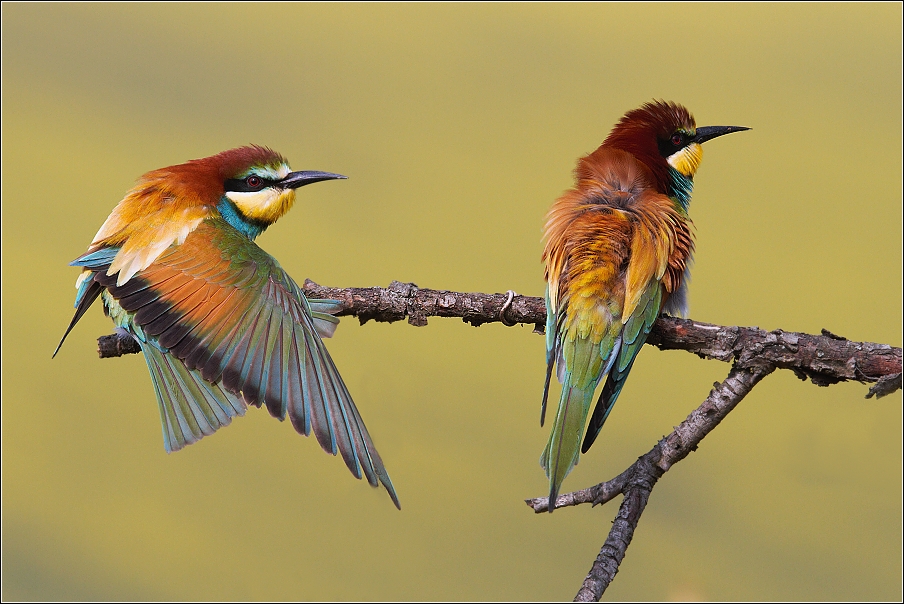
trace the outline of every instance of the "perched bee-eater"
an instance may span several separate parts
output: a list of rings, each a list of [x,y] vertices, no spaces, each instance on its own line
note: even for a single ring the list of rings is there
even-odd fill
[[[335,456],[338,451],[353,474],[375,486],[382,482],[396,506],[400,505],[390,479],[360,415],[321,338],[332,336],[337,324],[338,301],[308,299],[279,263],[254,243],[254,239],[289,210],[295,201],[296,189],[308,184],[347,177],[320,171],[292,171],[282,155],[261,146],[248,146],[146,173],[115,208],[100,229],[86,252],[70,264],[84,269],[77,281],[76,313],[63,339],[99,296],[116,326],[138,342],[148,366],[159,406],[166,452],[176,451],[229,424],[234,417],[245,413],[246,405],[265,406],[271,415],[283,421],[287,414],[296,430],[306,436],[313,430],[322,448]]]
[[[550,481],[550,513],[564,478],[595,440],[622,389],[636,357],[661,312],[686,317],[688,273],[694,246],[691,221],[688,214],[694,175],[702,159],[702,143],[716,137],[749,128],[732,126],[696,127],[693,116],[683,106],[658,100],[626,113],[597,150],[579,160],[575,173],[576,186],[557,199],[547,215],[544,252],[547,318],[547,371],[541,409],[541,426],[544,420],[551,376],[554,370],[563,388],[548,443],[539,460]],[[581,440],[595,389],[606,378],[581,445]]]

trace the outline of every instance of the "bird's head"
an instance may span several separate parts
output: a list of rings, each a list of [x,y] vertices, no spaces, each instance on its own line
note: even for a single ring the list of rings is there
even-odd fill
[[[258,146],[246,146],[224,152],[197,162],[204,162],[217,169],[219,199],[217,206],[223,216],[236,227],[253,237],[286,213],[295,202],[295,190],[305,185],[327,180],[347,178],[343,175],[319,171],[292,171],[285,157],[267,148]]]
[[[206,219],[218,215],[250,239],[254,239],[290,209],[295,199],[295,189],[318,181],[347,178],[343,175],[316,171],[292,171],[284,157],[268,148],[252,145],[229,150],[215,155],[155,170],[144,174],[114,209],[95,236],[88,250],[92,251],[105,247],[121,247],[107,274],[119,273],[117,284],[123,285],[137,272],[145,269],[173,243],[181,244],[192,231]]]
[[[342,175],[317,171],[292,171],[286,159],[278,153],[266,147],[251,145],[225,151],[215,155],[152,171],[144,175],[123,201],[123,212],[134,219],[168,206],[175,217],[182,208],[192,216],[200,212],[217,211],[233,226],[253,239],[287,212],[295,201],[295,189],[307,184],[334,179],[346,179]],[[102,228],[98,238],[108,229]]]
[[[698,128],[692,115],[685,107],[672,102],[654,101],[626,113],[618,123],[604,142],[603,147],[614,147],[632,154],[652,171],[658,190],[673,193],[676,179],[685,179],[691,183],[702,158],[702,143],[722,135],[750,129],[737,126],[711,126]]]
[[[243,219],[266,226],[272,224],[289,210],[294,202],[296,189],[305,185],[326,180],[345,179],[342,175],[318,171],[292,171],[286,159],[279,154],[267,148],[256,146],[247,146],[223,152],[207,159],[217,166],[224,199],[231,203]]]

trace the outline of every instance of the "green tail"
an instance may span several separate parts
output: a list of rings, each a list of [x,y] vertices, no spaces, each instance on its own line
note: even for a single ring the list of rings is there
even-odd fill
[[[540,463],[550,481],[549,512],[553,511],[553,505],[563,481],[570,471],[578,462],[584,427],[591,404],[596,383],[592,383],[582,388],[571,385],[571,379],[569,375],[562,389],[561,398],[548,443],[540,458]]]

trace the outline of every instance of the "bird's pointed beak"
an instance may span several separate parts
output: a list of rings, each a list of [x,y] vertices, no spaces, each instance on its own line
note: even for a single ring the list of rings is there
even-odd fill
[[[699,144],[717,137],[727,134],[735,132],[750,130],[748,127],[734,126],[709,126],[697,128],[693,141]]]
[[[295,189],[310,184],[326,180],[343,179],[348,179],[343,175],[333,173],[318,171],[298,171],[292,172],[278,182],[279,187]]]

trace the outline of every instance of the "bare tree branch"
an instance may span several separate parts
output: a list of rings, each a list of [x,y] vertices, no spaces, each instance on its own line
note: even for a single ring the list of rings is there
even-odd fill
[[[381,322],[392,322],[407,318],[409,323],[415,326],[425,326],[429,316],[461,318],[465,322],[475,326],[493,322],[523,323],[534,324],[542,331],[547,320],[544,299],[513,294],[511,302],[502,315],[502,310],[508,298],[507,294],[464,293],[420,288],[414,284],[394,281],[386,288],[330,288],[320,286],[307,279],[303,285],[304,294],[310,298],[334,299],[342,302],[344,310],[337,316],[354,315],[363,324],[370,320]]]
[[[556,508],[585,504],[604,504],[622,493],[624,497],[609,534],[574,601],[597,601],[614,578],[655,484],[672,465],[685,458],[713,430],[762,378],[778,368],[792,370],[798,377],[823,387],[847,380],[873,384],[865,398],[882,397],[902,388],[902,349],[883,344],[850,341],[823,329],[821,336],[775,330],[768,332],[755,327],[722,326],[663,316],[654,325],[647,342],[664,350],[686,350],[700,357],[734,363],[724,383],[716,383],[708,398],[673,431],[616,478],[589,488],[559,496],[554,504]],[[544,299],[519,295],[511,291],[504,294],[465,293],[418,288],[415,284],[393,281],[388,288],[327,288],[307,280],[302,289],[308,298],[333,299],[342,303],[338,316],[356,316],[362,325],[368,321],[393,322],[407,318],[410,325],[425,326],[430,316],[457,317],[474,326],[498,321],[506,325],[531,324],[542,334],[547,319]],[[97,339],[100,358],[141,352],[137,342],[124,331]],[[536,513],[548,511],[549,500],[543,497],[525,501]]]
[[[849,380],[876,384],[869,395],[882,396],[901,388],[902,349],[882,344],[849,341],[824,330],[821,336],[775,330],[770,332],[753,327],[719,326],[706,323],[663,316],[655,324],[647,342],[664,350],[687,350],[702,357],[728,362],[738,361],[746,366],[759,366],[790,369],[802,379],[810,378],[815,384],[823,386]],[[430,316],[461,318],[464,322],[477,326],[487,323],[530,324],[542,332],[547,317],[543,298],[516,295],[498,294],[466,293],[420,288],[413,284],[394,281],[386,288],[332,288],[320,286],[308,279],[302,288],[308,297],[339,300],[343,308],[337,316],[356,316],[363,325],[366,321],[393,322],[407,318],[411,325],[424,326]],[[98,338],[100,358],[140,352],[136,343],[126,335],[115,334]]]

